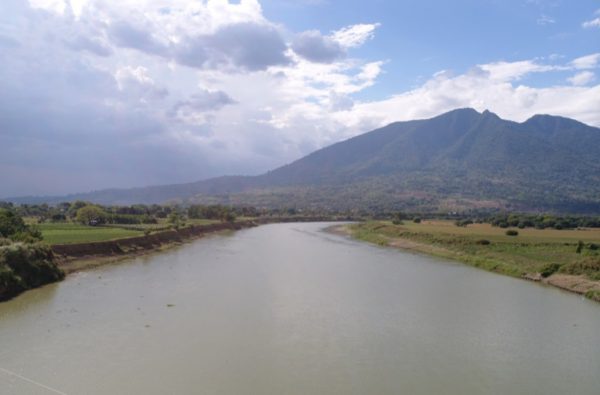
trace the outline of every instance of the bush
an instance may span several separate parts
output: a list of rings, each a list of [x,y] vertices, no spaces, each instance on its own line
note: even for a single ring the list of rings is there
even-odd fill
[[[509,229],[511,230],[508,230],[504,233],[508,236],[518,236],[519,232],[515,230]]]
[[[600,272],[600,259],[596,258],[589,257],[579,261],[569,263],[561,267],[560,270],[561,273],[576,275],[584,274],[595,278]]]
[[[560,269],[561,265],[557,263],[550,263],[543,267],[540,273],[542,277],[546,278],[550,276],[556,272]]]
[[[19,241],[31,243],[42,240],[42,235],[39,229],[35,226],[29,226],[25,224],[22,218],[18,214],[11,210],[4,209],[0,209],[0,237],[7,237],[14,241]]]
[[[52,251],[49,246],[38,244],[32,244],[14,243],[10,245],[0,247],[0,300],[4,300],[16,295],[22,291],[60,280],[64,278],[64,274],[56,265]]]
[[[470,219],[467,219],[463,220],[459,220],[455,221],[455,225],[459,227],[467,227],[468,225],[473,224],[473,221]]]
[[[421,218],[417,217],[418,218],[414,218],[413,221],[413,222],[418,224],[421,223]]]
[[[485,239],[480,239],[482,240],[478,240],[477,239],[476,244],[483,245],[489,245],[492,243],[489,240]]]

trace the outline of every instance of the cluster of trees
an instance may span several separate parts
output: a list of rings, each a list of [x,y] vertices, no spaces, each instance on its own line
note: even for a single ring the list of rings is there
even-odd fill
[[[490,223],[491,225],[503,228],[511,227],[544,229],[548,228],[559,229],[573,229],[581,227],[596,228],[600,227],[600,217],[572,216],[539,215],[525,214],[498,214],[482,219],[481,222]]]
[[[0,208],[0,245],[4,245],[14,241],[18,241],[30,243],[36,242],[42,240],[42,235],[40,231],[36,226],[28,225],[24,222],[23,218],[15,211],[7,208]]]
[[[237,209],[225,206],[219,205],[191,205],[187,210],[187,217],[195,219],[217,219],[223,222],[234,222],[238,214]],[[255,215],[248,215],[251,216],[257,216]]]

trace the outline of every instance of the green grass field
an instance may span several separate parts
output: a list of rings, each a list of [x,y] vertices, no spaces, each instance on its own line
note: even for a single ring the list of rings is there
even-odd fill
[[[171,225],[166,220],[162,220],[157,224],[111,225],[92,227],[70,222],[60,223],[42,223],[38,225],[42,233],[45,242],[51,244],[69,244],[111,240],[123,238],[143,235],[145,230],[155,232],[170,229]],[[195,219],[189,219],[185,221],[185,226],[196,225],[205,225],[221,222],[217,220]]]
[[[104,225],[112,228],[116,228],[137,230],[144,231],[144,230],[157,231],[170,229],[173,225],[165,219],[161,217],[156,224],[134,224],[130,225],[120,224]],[[216,224],[222,222],[215,219],[186,219],[184,222],[184,226],[197,225],[203,225]]]
[[[593,244],[600,246],[600,229],[563,230],[545,229],[518,229],[519,236],[505,236],[506,229],[494,227],[488,224],[474,224],[467,227],[457,227],[450,221],[424,221],[419,224],[407,221],[401,225],[394,225],[390,222],[379,221],[355,224],[350,227],[353,237],[381,245],[390,245],[457,260],[489,270],[517,277],[545,272],[553,265],[552,270],[563,274],[583,275],[594,281],[600,281],[600,249],[594,249]],[[583,241],[583,248],[577,253],[578,241]]]
[[[142,231],[131,230],[119,228],[97,227],[93,227],[72,223],[43,223],[38,225],[45,241],[49,244],[69,244],[111,240],[121,238],[143,235]]]

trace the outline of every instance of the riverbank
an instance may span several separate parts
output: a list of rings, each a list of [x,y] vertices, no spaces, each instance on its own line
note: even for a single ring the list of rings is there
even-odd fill
[[[157,232],[141,236],[124,238],[106,241],[72,244],[58,244],[51,247],[59,267],[67,274],[100,266],[106,264],[163,251],[186,242],[217,232],[240,230],[259,225],[254,221],[242,221],[231,223],[222,223],[194,226]]]
[[[507,236],[504,229],[496,228],[483,224],[472,225],[468,228],[458,227],[448,221],[425,221],[421,224],[409,223],[398,225],[382,221],[375,221],[346,225],[340,225],[329,228],[331,232],[380,245],[459,261],[489,271],[546,284],[585,296],[590,299],[600,302],[600,254],[596,248],[600,238],[600,231],[580,230],[563,231],[530,229],[518,230],[519,236]]]
[[[183,228],[160,231],[141,236],[122,238],[113,240],[83,243],[57,244],[51,246],[58,265],[66,274],[72,273],[132,258],[164,251],[187,242],[213,233],[238,230],[270,223],[297,222],[316,222],[338,220],[326,217],[264,217],[242,221],[188,226]]]

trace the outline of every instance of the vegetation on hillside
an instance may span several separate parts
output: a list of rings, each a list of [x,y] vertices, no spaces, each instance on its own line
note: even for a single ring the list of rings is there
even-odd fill
[[[174,201],[187,205],[192,204],[238,206],[244,205],[282,209],[292,207],[308,209],[357,211],[364,210],[374,213],[385,210],[419,211],[428,213],[485,209],[510,211],[597,214],[600,208],[600,130],[566,118],[547,116],[536,116],[522,123],[506,121],[489,112],[479,113],[472,109],[459,109],[431,119],[395,123],[324,148],[294,162],[259,176],[231,176],[185,184],[119,190],[114,189],[60,198],[32,198],[16,199],[21,202],[83,199],[105,204],[121,202],[156,203]]]

